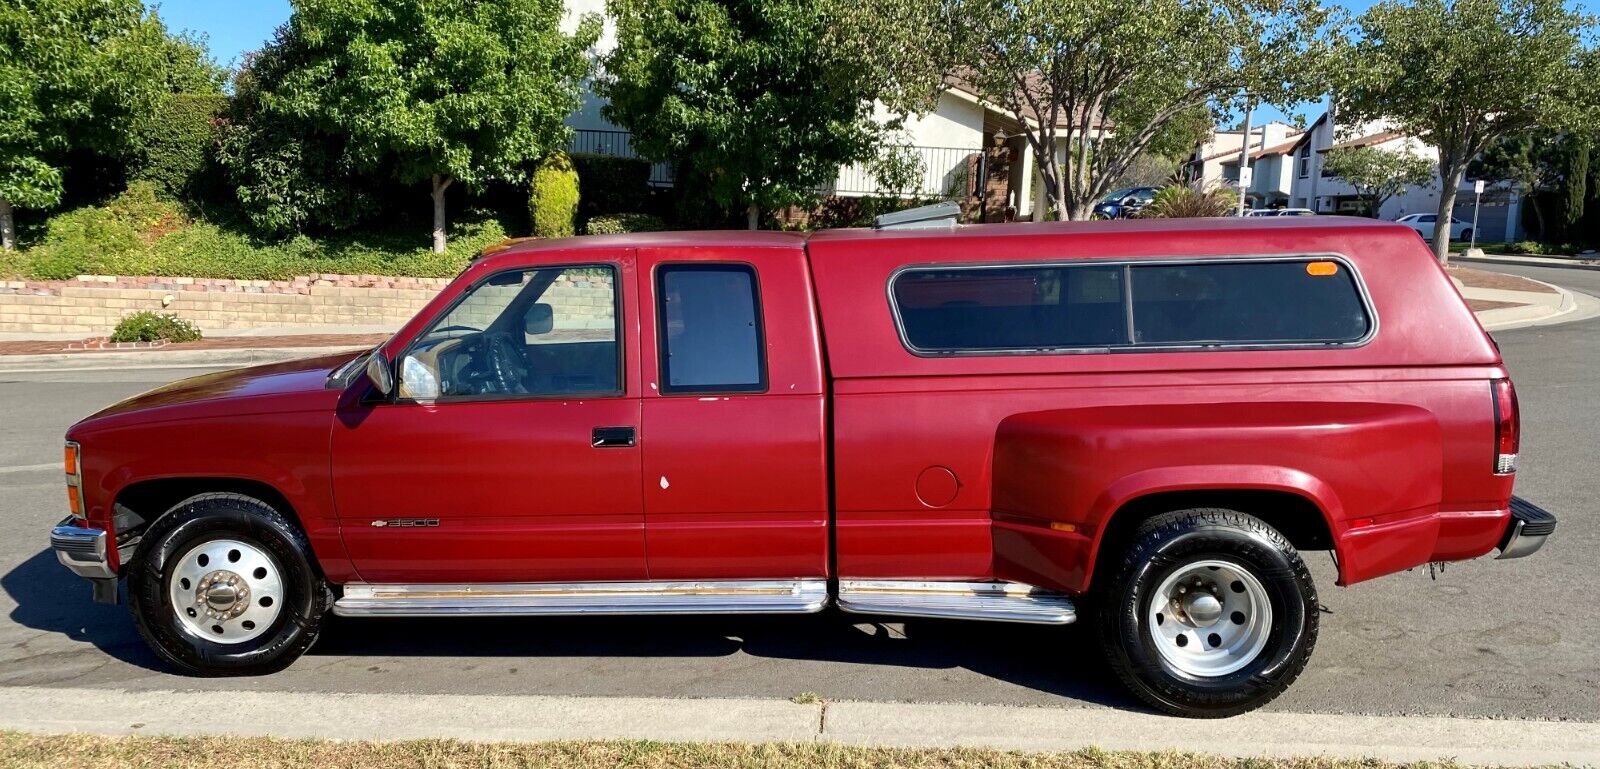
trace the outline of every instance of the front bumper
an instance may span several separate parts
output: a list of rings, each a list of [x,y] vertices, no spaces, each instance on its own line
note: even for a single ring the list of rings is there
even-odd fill
[[[1500,552],[1497,559],[1505,559],[1525,557],[1538,551],[1555,529],[1557,520],[1553,514],[1522,498],[1513,496],[1510,504],[1511,520],[1499,546]]]
[[[95,601],[105,603],[116,603],[118,599],[117,588],[117,572],[112,568],[108,555],[111,538],[107,531],[97,528],[88,528],[75,525],[75,519],[69,516],[52,529],[50,536],[51,547],[60,563],[76,574],[89,580],[93,587]],[[118,547],[119,563],[126,562],[139,542],[137,536]]]

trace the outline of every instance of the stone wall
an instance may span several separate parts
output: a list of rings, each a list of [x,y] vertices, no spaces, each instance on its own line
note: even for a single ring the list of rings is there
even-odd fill
[[[206,279],[173,277],[80,276],[70,281],[0,281],[0,333],[82,334],[86,337],[107,335],[124,316],[144,310],[174,314],[197,324],[204,331],[278,327],[353,326],[399,326],[412,317],[452,279],[320,274],[283,281]],[[612,328],[613,296],[610,275],[563,274],[542,299],[552,305],[556,330]],[[475,294],[497,311],[509,297],[490,297],[493,292],[514,294],[522,286],[488,287]],[[493,318],[462,312],[452,321],[480,327]]]
[[[0,281],[0,333],[34,333],[107,335],[122,317],[143,310],[171,313],[196,323],[203,331],[290,326],[383,325],[396,327],[407,321],[451,280],[446,279],[320,274],[285,281],[204,279],[176,277],[81,276],[71,281]]]

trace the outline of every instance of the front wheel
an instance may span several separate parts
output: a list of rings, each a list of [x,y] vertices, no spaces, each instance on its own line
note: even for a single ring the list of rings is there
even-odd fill
[[[155,521],[146,533],[129,571],[130,607],[140,633],[159,656],[184,673],[194,675],[241,675],[273,672],[289,665],[315,642],[330,594],[315,566],[309,544],[298,528],[275,509],[260,500],[237,494],[214,493],[189,498]]]
[[[1258,708],[1278,696],[1297,678],[1309,660],[1318,630],[1318,603],[1312,579],[1297,552],[1278,532],[1254,516],[1223,509],[1192,509],[1158,516],[1141,525],[1101,596],[1104,610],[1099,615],[1099,633],[1110,663],[1124,684],[1145,702],[1165,712],[1190,717],[1226,717]]]

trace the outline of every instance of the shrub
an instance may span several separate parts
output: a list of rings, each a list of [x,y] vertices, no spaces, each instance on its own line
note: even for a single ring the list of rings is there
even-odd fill
[[[1152,201],[1139,213],[1142,218],[1189,218],[1225,216],[1237,206],[1238,199],[1236,191],[1225,188],[1206,189],[1200,186],[1184,185],[1170,185],[1157,191]]]
[[[653,215],[640,213],[622,213],[613,215],[595,217],[589,220],[587,227],[587,234],[594,235],[663,231],[668,229],[666,223],[659,217]]]
[[[164,195],[174,199],[191,200],[210,157],[217,135],[217,118],[227,105],[227,98],[220,94],[177,93],[164,96],[152,111],[141,117],[134,130],[134,140],[140,148],[140,153],[129,178],[151,182]]]
[[[1546,253],[1546,249],[1544,245],[1536,241],[1519,241],[1508,244],[1506,249],[1510,254],[1540,255]]]
[[[579,200],[579,178],[567,156],[562,153],[556,153],[542,160],[534,172],[530,192],[530,208],[532,232],[536,237],[553,238],[568,237],[575,234],[575,222]]]
[[[150,342],[163,340],[173,342],[187,342],[200,340],[202,334],[197,326],[172,314],[164,314],[147,311],[141,311],[125,317],[117,324],[110,337],[111,342]]]
[[[648,203],[651,164],[643,159],[589,154],[575,154],[570,159],[578,175],[583,193],[581,207],[583,219],[600,215],[639,211]]]

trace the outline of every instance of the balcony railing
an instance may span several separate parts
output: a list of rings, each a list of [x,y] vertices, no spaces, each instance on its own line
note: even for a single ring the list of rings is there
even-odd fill
[[[631,142],[631,133],[626,131],[590,129],[579,129],[575,131],[568,149],[569,154],[592,154],[628,158],[637,158],[641,156],[633,149]],[[670,165],[665,163],[652,164],[649,180],[649,185],[660,187],[671,186],[673,178],[673,171]]]
[[[971,158],[981,151],[975,148],[940,147],[906,145],[884,148],[884,152],[909,153],[921,171],[921,180],[910,189],[901,191],[928,197],[940,197],[961,192],[971,186],[970,176]],[[577,129],[567,151],[574,154],[595,154],[631,158],[641,157],[632,146],[630,132],[617,130]],[[818,188],[819,193],[853,197],[883,193],[870,163],[859,163],[842,167],[834,183]],[[673,169],[669,163],[652,164],[649,182],[652,186],[671,186],[673,179]]]

